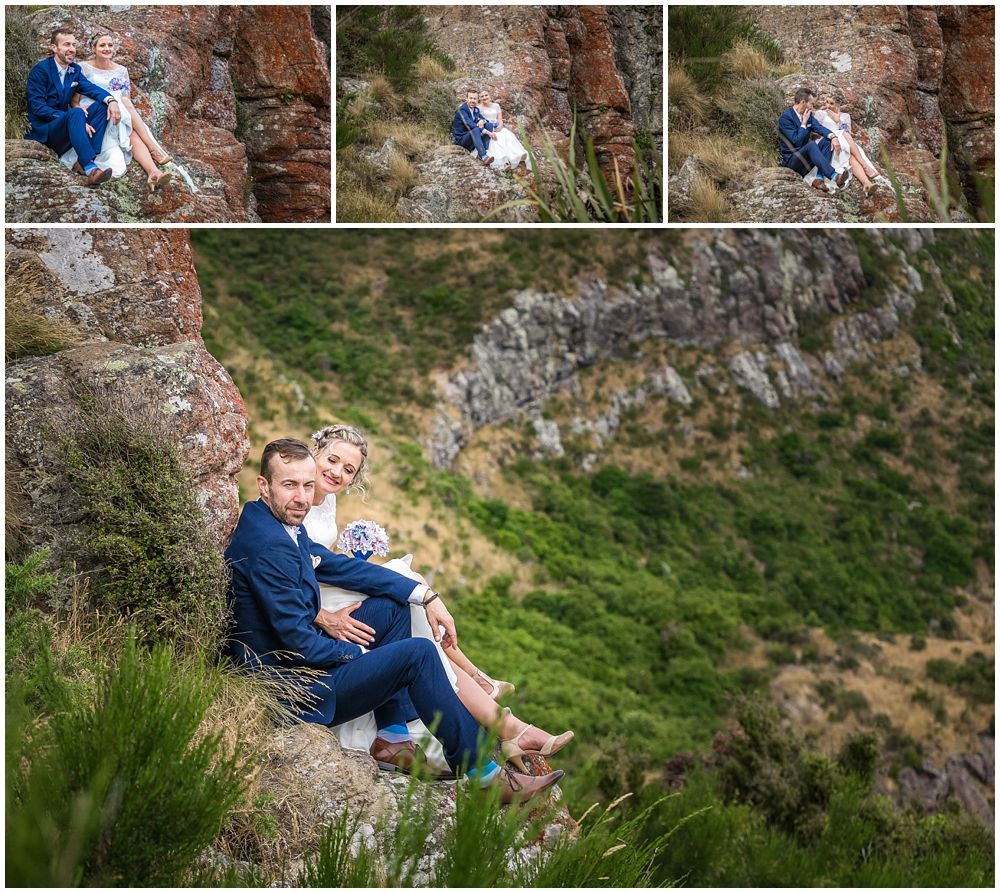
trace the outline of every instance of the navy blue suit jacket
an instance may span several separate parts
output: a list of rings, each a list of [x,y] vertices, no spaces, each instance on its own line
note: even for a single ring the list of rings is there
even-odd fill
[[[297,547],[284,527],[262,500],[246,503],[225,556],[231,570],[229,597],[234,618],[228,649],[236,664],[259,668],[260,664],[278,667],[308,667],[328,669],[362,654],[358,645],[334,639],[312,624],[321,606],[318,581],[372,596],[385,596],[405,604],[415,585],[413,580],[363,560],[336,554],[309,539],[304,527],[299,526]]]
[[[459,141],[473,129],[477,129],[480,121],[486,121],[486,129],[492,131],[496,127],[484,118],[479,110],[478,106],[471,110],[467,103],[463,103],[459,108],[454,116],[452,134],[454,141]]]
[[[72,62],[68,67],[64,81],[61,85],[58,69],[54,57],[50,56],[36,64],[28,74],[27,84],[28,125],[24,137],[44,143],[48,140],[49,125],[68,111],[73,94],[78,93],[103,103],[111,94],[86,79],[79,66]]]
[[[828,137],[831,132],[817,121],[814,115],[810,114],[807,124],[803,125],[793,107],[788,107],[778,119],[779,141],[780,156],[782,165],[786,166],[793,157],[796,150],[801,149],[809,140],[814,133],[822,137]]]

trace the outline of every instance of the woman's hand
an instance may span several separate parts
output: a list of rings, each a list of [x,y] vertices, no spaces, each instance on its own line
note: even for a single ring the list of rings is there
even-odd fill
[[[442,599],[438,597],[425,607],[427,619],[435,639],[444,648],[450,648],[457,645],[457,634],[454,621],[450,613],[445,606]],[[445,630],[443,637],[440,632],[442,626]]]
[[[314,620],[313,623],[333,638],[354,643],[363,646],[369,646],[374,640],[375,630],[349,615],[363,603],[359,601],[334,612],[321,609]]]

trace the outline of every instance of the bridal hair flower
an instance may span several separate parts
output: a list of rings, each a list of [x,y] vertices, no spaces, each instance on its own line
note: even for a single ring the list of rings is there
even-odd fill
[[[346,526],[338,540],[337,547],[344,552],[351,552],[356,558],[369,559],[373,553],[382,556],[387,555],[389,548],[389,539],[385,529],[375,522],[370,520],[357,520]]]

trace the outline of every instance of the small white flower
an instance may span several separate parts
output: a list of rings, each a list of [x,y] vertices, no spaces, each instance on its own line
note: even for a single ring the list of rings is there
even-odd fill
[[[314,569],[319,566],[321,560],[320,556],[314,555],[310,557],[312,557],[312,565]]]

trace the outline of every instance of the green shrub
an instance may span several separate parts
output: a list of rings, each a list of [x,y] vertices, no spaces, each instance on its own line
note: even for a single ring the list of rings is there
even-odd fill
[[[119,656],[118,665],[100,680],[95,703],[58,704],[43,725],[31,725],[17,677],[9,685],[7,772],[7,880],[16,886],[173,886],[183,884],[189,866],[218,833],[226,814],[239,797],[242,783],[235,756],[221,752],[218,737],[200,734],[199,728],[219,677],[202,662],[179,664],[175,652],[162,646],[144,657],[132,641]],[[51,655],[42,652],[38,658],[51,674]]]
[[[776,81],[766,78],[751,78],[730,81],[727,85],[724,93],[720,93],[716,100],[720,115],[720,123],[728,132],[740,134],[764,156],[775,160],[778,152],[777,121],[787,106],[783,91]]]
[[[144,641],[180,640],[215,653],[224,634],[227,617],[225,598],[227,580],[222,554],[213,542],[196,498],[195,488],[157,410],[145,411],[108,394],[95,392],[81,397],[82,417],[76,428],[66,434],[63,441],[65,466],[80,507],[81,527],[69,552],[90,578],[89,596],[97,609],[130,618]]]
[[[31,23],[30,17],[37,7],[25,7],[11,6],[5,8],[5,135],[6,139],[22,139],[27,122],[27,100],[25,87],[29,71],[42,55],[38,42],[36,30]]]
[[[993,703],[995,696],[994,678],[995,670],[995,660],[979,651],[975,651],[967,657],[964,663],[958,664],[946,658],[937,658],[926,661],[925,671],[928,678],[943,685],[951,687],[973,702],[986,704]]]

